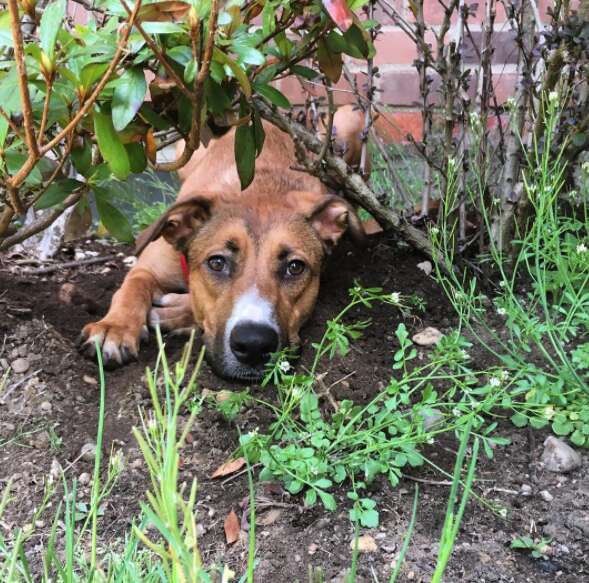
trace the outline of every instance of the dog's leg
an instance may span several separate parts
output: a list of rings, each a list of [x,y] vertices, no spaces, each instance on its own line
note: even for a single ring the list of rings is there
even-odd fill
[[[83,328],[80,340],[82,351],[89,356],[94,356],[96,347],[96,339],[101,347],[105,366],[121,365],[136,357],[138,352],[140,339],[147,336],[146,318],[154,297],[161,292],[157,279],[151,271],[140,266],[136,266],[126,276],[121,287],[113,296],[110,308],[106,316],[100,321],[88,324]]]
[[[152,327],[159,326],[162,331],[171,332],[178,334],[189,333],[191,329],[195,326],[195,322],[192,310],[190,295],[189,293],[180,294],[176,293],[168,293],[155,300],[153,305],[149,312],[148,319],[148,324]]]

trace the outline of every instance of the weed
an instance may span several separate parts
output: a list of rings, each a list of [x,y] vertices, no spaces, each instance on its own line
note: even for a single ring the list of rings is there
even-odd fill
[[[537,559],[541,558],[546,559],[551,539],[544,538],[538,539],[533,539],[528,536],[523,536],[514,539],[511,543],[510,548],[518,550],[524,550],[529,551],[531,556]]]

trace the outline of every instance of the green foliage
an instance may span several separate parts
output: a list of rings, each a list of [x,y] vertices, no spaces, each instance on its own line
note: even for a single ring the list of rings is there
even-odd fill
[[[511,543],[510,548],[517,550],[522,550],[529,551],[531,556],[537,559],[541,558],[546,559],[551,539],[542,538],[540,539],[533,539],[528,536],[523,536],[514,539]]]
[[[302,3],[284,0],[262,0],[252,5],[241,3],[219,3],[213,30],[211,26],[211,0],[194,3],[143,0],[138,13],[146,39],[137,27],[128,28],[129,13],[118,0],[97,1],[95,18],[91,16],[86,24],[75,24],[66,18],[66,0],[51,0],[44,8],[40,23],[25,37],[24,56],[32,114],[31,121],[41,152],[39,161],[27,174],[19,193],[25,207],[31,206],[44,190],[37,209],[51,208],[62,203],[71,184],[61,181],[61,186],[50,191],[43,165],[63,160],[63,181],[70,162],[84,179],[75,192],[85,196],[96,185],[92,178],[96,167],[106,163],[102,171],[101,216],[103,224],[117,239],[130,240],[130,230],[117,214],[118,196],[112,177],[122,181],[155,163],[158,146],[178,130],[184,138],[196,139],[202,126],[210,122],[223,126],[237,125],[234,154],[243,189],[251,183],[255,172],[255,159],[262,149],[265,135],[252,99],[258,95],[277,107],[290,108],[290,102],[272,83],[290,73],[308,79],[316,77],[317,72],[301,63],[338,61],[341,73],[342,53],[363,59],[375,53],[364,24],[355,23],[341,35],[320,0]],[[7,115],[19,114],[27,109],[14,89],[19,83],[8,13],[0,16],[0,102]],[[31,156],[23,132],[18,132],[0,115],[0,181],[5,187]],[[210,36],[212,43],[209,63],[204,63]],[[66,134],[65,128],[75,119],[77,123]],[[45,146],[52,141],[50,161]],[[298,26],[285,32],[296,21]],[[256,19],[261,13],[262,27]],[[112,61],[121,57],[113,69]]]
[[[512,410],[511,421],[518,427],[530,426],[537,428],[549,425],[555,434],[568,436],[576,446],[589,446],[589,364],[587,343],[583,341],[589,331],[589,257],[586,228],[589,218],[586,204],[572,208],[563,196],[566,165],[563,155],[566,144],[556,151],[551,147],[559,115],[558,100],[551,97],[543,102],[547,112],[544,137],[535,141],[533,148],[525,153],[527,166],[524,175],[524,189],[532,209],[528,222],[521,226],[515,241],[513,256],[506,256],[492,243],[487,263],[497,276],[492,302],[481,292],[476,278],[437,271],[437,277],[460,317],[461,325],[503,365],[505,377],[513,377],[512,389],[502,397],[502,406]],[[431,229],[432,240],[449,265],[454,259],[452,223],[447,213],[442,215],[438,227]],[[485,191],[484,176],[478,176],[469,193],[473,201],[481,200]],[[451,172],[446,198],[450,209],[456,197],[454,176]],[[483,214],[487,229],[491,228],[490,216]],[[493,304],[496,314],[489,317],[488,306]],[[450,163],[449,167],[452,173],[459,165]],[[490,319],[499,320],[497,325],[489,324]],[[505,334],[498,334],[496,328],[501,328]]]

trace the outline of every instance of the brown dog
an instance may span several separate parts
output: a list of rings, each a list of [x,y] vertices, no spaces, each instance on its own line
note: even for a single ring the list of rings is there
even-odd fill
[[[208,358],[217,373],[224,377],[254,380],[261,376],[271,353],[285,346],[298,344],[300,327],[312,312],[319,289],[320,269],[325,255],[347,231],[359,240],[364,233],[354,209],[341,198],[328,194],[320,180],[292,168],[296,163],[294,148],[289,136],[270,124],[265,124],[266,139],[263,150],[257,160],[254,181],[245,191],[241,191],[233,154],[234,130],[198,150],[180,175],[183,182],[177,201],[157,222],[141,234],[138,243],[139,259],[113,297],[110,309],[102,320],[85,326],[82,333],[83,351],[92,356],[97,338],[106,364],[122,364],[137,355],[140,340],[147,332],[146,324],[159,324],[164,331],[196,326],[202,327]],[[346,106],[338,111],[334,120],[338,142],[350,142],[348,161],[358,154],[363,115]]]

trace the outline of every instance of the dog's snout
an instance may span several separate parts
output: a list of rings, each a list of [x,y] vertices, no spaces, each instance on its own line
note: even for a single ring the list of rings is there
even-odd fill
[[[230,339],[230,347],[232,352],[241,363],[253,366],[263,364],[269,360],[270,354],[278,350],[279,346],[279,337],[276,331],[271,327],[266,325],[250,322],[246,322],[235,326],[231,332]]]

